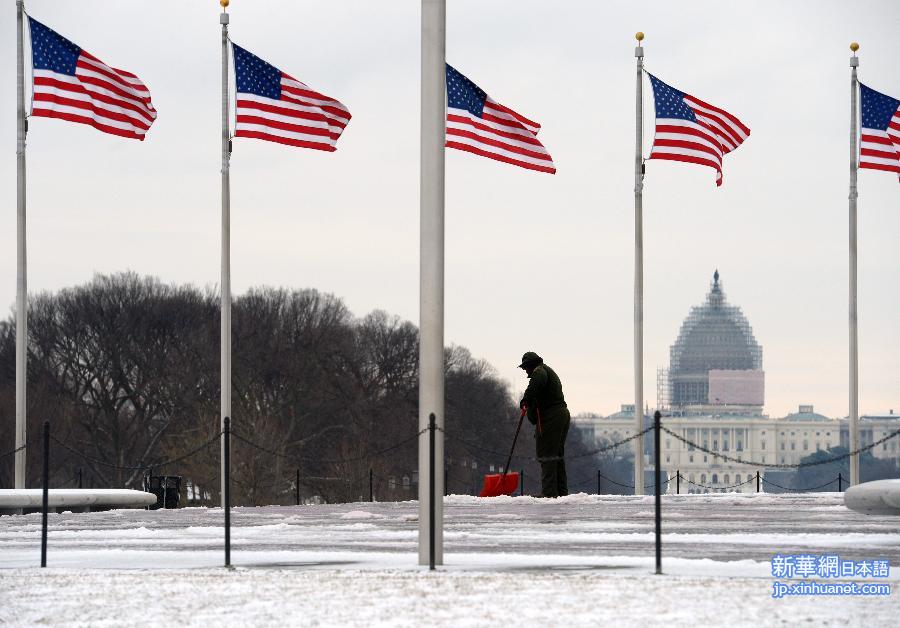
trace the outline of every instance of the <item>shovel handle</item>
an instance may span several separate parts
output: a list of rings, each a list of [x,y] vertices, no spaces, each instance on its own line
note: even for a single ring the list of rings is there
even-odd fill
[[[508,468],[510,464],[517,440],[524,418],[527,412],[527,408],[523,407],[521,410],[521,412],[510,453],[508,458],[502,475],[505,477],[508,472]]]

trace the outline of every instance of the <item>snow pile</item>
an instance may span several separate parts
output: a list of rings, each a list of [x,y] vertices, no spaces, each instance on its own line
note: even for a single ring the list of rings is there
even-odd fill
[[[381,519],[385,517],[382,515],[362,510],[354,510],[341,514],[340,517],[342,519]]]

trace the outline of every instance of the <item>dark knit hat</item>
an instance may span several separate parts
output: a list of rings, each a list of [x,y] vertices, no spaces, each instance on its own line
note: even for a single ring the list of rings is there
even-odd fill
[[[535,352],[530,351],[525,353],[522,357],[522,361],[518,368],[524,369],[531,366],[541,364],[543,363],[543,359]]]

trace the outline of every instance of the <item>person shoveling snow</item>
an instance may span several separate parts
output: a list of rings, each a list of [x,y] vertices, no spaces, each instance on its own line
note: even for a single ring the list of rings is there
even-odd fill
[[[535,426],[536,454],[541,467],[541,497],[558,497],[568,495],[567,481],[564,457],[565,442],[570,424],[570,414],[563,395],[561,381],[553,369],[543,363],[543,359],[536,353],[529,351],[524,354],[519,368],[525,370],[530,381],[520,403],[530,423]]]

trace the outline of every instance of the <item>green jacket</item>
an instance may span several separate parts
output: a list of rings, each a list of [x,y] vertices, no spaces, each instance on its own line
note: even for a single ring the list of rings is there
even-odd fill
[[[552,417],[556,410],[567,408],[562,389],[561,382],[554,370],[545,364],[540,364],[533,371],[530,377],[530,381],[519,406],[527,406],[528,410],[527,416],[532,425],[537,424],[539,410],[542,419]]]

